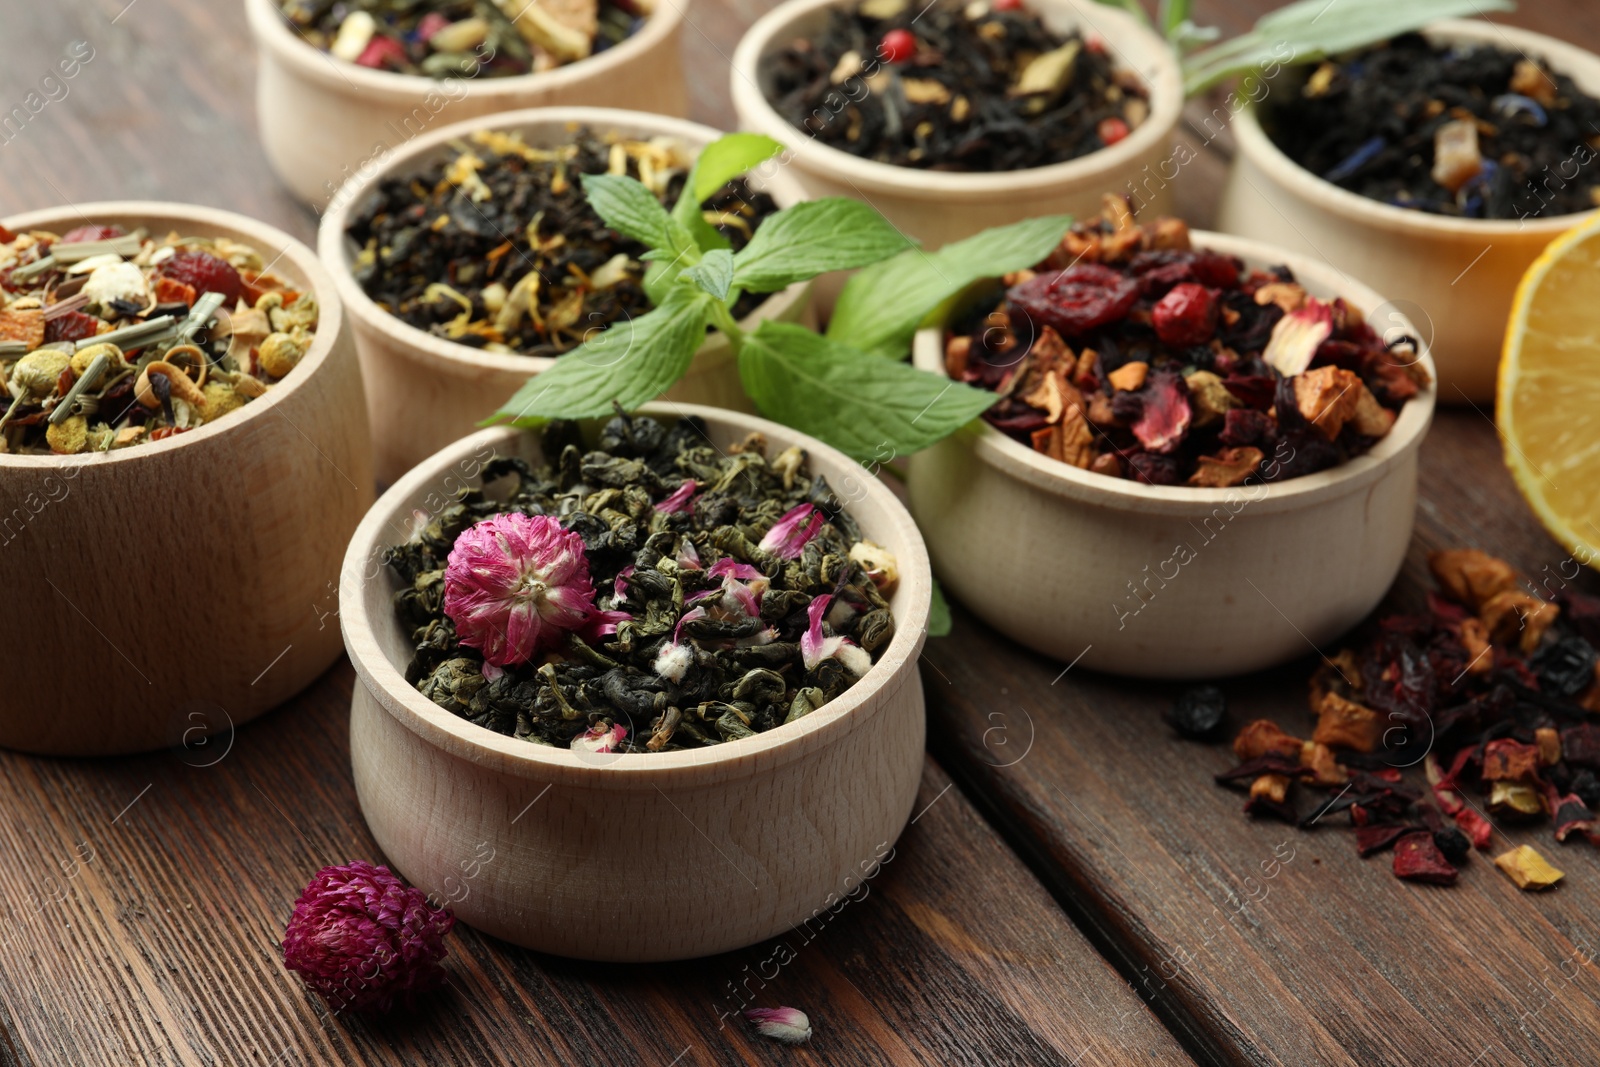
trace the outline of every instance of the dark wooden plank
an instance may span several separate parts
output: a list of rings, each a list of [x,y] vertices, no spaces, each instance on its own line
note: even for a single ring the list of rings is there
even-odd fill
[[[1523,894],[1478,853],[1454,889],[1406,884],[1391,877],[1388,855],[1360,860],[1348,829],[1305,832],[1241,815],[1242,794],[1215,786],[1211,776],[1235,763],[1228,746],[1180,741],[1158,718],[1179,687],[1135,683],[1072,669],[1027,653],[962,617],[952,638],[929,646],[939,671],[926,670],[934,751],[1000,823],[1139,990],[1173,1025],[1194,1025],[1223,1061],[1244,1064],[1567,1064],[1592,1061],[1600,1019],[1600,973],[1592,962],[1600,945],[1600,855],[1587,845],[1558,846],[1545,825],[1522,830],[1499,822],[1493,851],[1528,842],[1569,875],[1560,888],[1543,895]],[[1416,609],[1428,587],[1425,555],[1434,548],[1473,545],[1503,556],[1527,574],[1555,573],[1566,556],[1529,515],[1502,468],[1497,437],[1483,414],[1468,410],[1443,413],[1424,445],[1419,529],[1389,606]],[[1304,686],[1316,656],[1273,672],[1225,683],[1233,725],[1264,715],[1304,734],[1310,722]],[[1586,572],[1579,584],[1593,593],[1600,580]]]
[[[459,927],[449,963],[450,987],[418,1015],[379,1022],[334,1017],[280,965],[279,942],[293,899],[317,866],[377,854],[358,812],[348,767],[347,709],[352,672],[341,664],[290,706],[201,748],[120,760],[68,761],[0,755],[0,898],[6,902],[0,933],[0,1055],[21,1064],[229,1063],[472,1064],[489,1062],[822,1063],[893,1062],[1083,1064],[1170,1063],[1184,1058],[1178,1046],[930,761],[914,824],[863,893],[810,924],[749,950],[689,963],[640,967],[586,964],[535,955]],[[811,1013],[817,1037],[796,1054],[754,1035],[735,1013],[740,1006],[788,1003]]]

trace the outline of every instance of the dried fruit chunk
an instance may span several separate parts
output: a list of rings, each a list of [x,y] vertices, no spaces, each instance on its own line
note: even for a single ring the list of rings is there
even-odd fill
[[[1459,872],[1448,861],[1435,842],[1432,833],[1424,830],[1404,835],[1396,842],[1393,865],[1395,875],[1403,879],[1441,885],[1453,885]]]
[[[1262,354],[1262,359],[1285,377],[1294,377],[1303,373],[1309,366],[1321,344],[1331,336],[1333,329],[1332,313],[1328,304],[1311,297],[1304,307],[1279,319]]]
[[[197,293],[217,292],[224,296],[224,307],[230,309],[236,304],[243,289],[243,281],[238,271],[230,264],[215,254],[202,250],[180,250],[160,265],[157,272],[162,276],[192,286]]]
[[[1223,488],[1235,486],[1243,483],[1255,474],[1264,458],[1264,453],[1255,447],[1224,448],[1214,455],[1198,456],[1196,472],[1188,479],[1189,486],[1212,488]]]
[[[1314,708],[1320,718],[1312,737],[1313,742],[1360,752],[1373,752],[1381,738],[1383,723],[1375,711],[1330,691],[1323,693]]]
[[[1177,346],[1200,345],[1210,340],[1215,333],[1218,317],[1218,302],[1212,292],[1204,286],[1191,282],[1184,282],[1173,287],[1152,309],[1152,322],[1158,337],[1166,344]]]
[[[44,343],[46,328],[46,322],[43,307],[17,307],[13,305],[0,310],[0,340],[21,342],[35,349]]]
[[[1476,121],[1465,119],[1444,123],[1435,131],[1434,148],[1434,161],[1430,177],[1453,194],[1482,171],[1484,162],[1480,154]]]
[[[1434,578],[1452,599],[1477,609],[1497,594],[1513,588],[1516,584],[1516,572],[1504,561],[1472,548],[1434,551],[1428,558],[1428,566]]]
[[[1117,271],[1097,264],[1082,263],[1061,272],[1041,274],[1008,291],[1008,299],[1013,308],[1021,312],[1040,327],[1049,326],[1066,336],[1076,336],[1120,318],[1128,312],[1139,295],[1139,283]]]
[[[1482,776],[1486,781],[1530,781],[1536,778],[1540,764],[1540,752],[1536,746],[1521,743],[1509,738],[1489,742],[1485,748],[1483,761]]]
[[[1260,719],[1251,722],[1242,729],[1233,741],[1233,751],[1240,760],[1248,760],[1260,757],[1268,753],[1276,753],[1298,761],[1304,741],[1288,734],[1272,720]]]
[[[1495,857],[1494,862],[1521,890],[1539,890],[1551,887],[1564,877],[1564,873],[1550,865],[1539,853],[1530,846],[1522,845]]]
[[[1481,607],[1480,617],[1494,639],[1504,644],[1516,639],[1524,654],[1530,654],[1537,648],[1545,633],[1559,615],[1559,608],[1554,604],[1518,590],[1505,590],[1489,598]]]
[[[1294,378],[1294,395],[1298,412],[1329,440],[1336,439],[1347,421],[1355,414],[1360,395],[1357,391],[1362,384],[1359,378],[1352,372],[1331,366],[1322,366]]]

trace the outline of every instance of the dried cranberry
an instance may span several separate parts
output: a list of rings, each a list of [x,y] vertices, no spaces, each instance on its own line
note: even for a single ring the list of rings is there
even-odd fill
[[[1181,376],[1174,370],[1164,368],[1150,374],[1141,392],[1143,400],[1142,416],[1131,426],[1135,435],[1149,452],[1166,454],[1174,452],[1187,434],[1192,418],[1192,411],[1188,399],[1188,389]]]
[[[45,340],[46,344],[64,341],[79,341],[96,335],[100,321],[97,317],[77,311],[70,311],[47,320],[45,326]]]
[[[1229,447],[1254,446],[1271,441],[1276,425],[1266,412],[1250,408],[1235,408],[1225,412],[1223,428],[1219,435],[1219,442]]]
[[[1116,270],[1095,264],[1079,264],[1059,273],[1041,274],[1012,288],[1006,296],[1011,306],[1039,326],[1050,325],[1064,336],[1076,336],[1124,317],[1139,295],[1139,283]]]
[[[70,230],[60,238],[60,243],[68,244],[108,240],[121,236],[126,232],[119,226],[84,225]]]
[[[1192,264],[1195,279],[1202,284],[1214,288],[1233,289],[1238,286],[1242,265],[1237,258],[1206,250],[1195,252]]]
[[[1116,144],[1127,137],[1130,131],[1127,122],[1119,117],[1114,116],[1103,120],[1097,125],[1097,134],[1104,145],[1108,146]]]
[[[1190,281],[1174,286],[1155,306],[1152,314],[1153,324],[1158,337],[1167,345],[1182,346],[1203,344],[1210,340],[1215,331],[1218,315],[1218,303],[1213,293],[1204,286]]]
[[[191,286],[199,293],[214,292],[222,294],[225,300],[225,307],[231,308],[238,299],[243,287],[243,281],[236,269],[220,257],[203,250],[184,250],[176,253],[159,266],[158,274]]]
[[[1140,393],[1131,391],[1118,391],[1111,396],[1111,410],[1117,422],[1124,425],[1130,425],[1140,419],[1143,413],[1143,399]]]
[[[917,45],[914,35],[906,29],[894,29],[886,32],[879,45],[878,53],[885,62],[893,64],[907,61],[916,53]]]
[[[1140,274],[1140,284],[1143,295],[1158,300],[1177,284],[1194,280],[1193,264],[1186,262],[1175,262],[1154,267]]]
[[[1176,459],[1171,456],[1142,452],[1124,453],[1123,458],[1136,480],[1153,485],[1180,485],[1183,481]]]

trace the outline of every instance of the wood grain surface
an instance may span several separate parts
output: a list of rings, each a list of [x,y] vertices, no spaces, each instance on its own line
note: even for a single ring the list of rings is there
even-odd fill
[[[928,763],[916,821],[865,899],[848,907],[763,988],[778,942],[692,964],[619,968],[538,957],[464,930],[452,940],[451,988],[425,1012],[380,1023],[332,1017],[278,962],[278,944],[294,894],[319,865],[376,854],[356,808],[348,761],[349,666],[340,664],[290,705],[203,745],[136,759],[92,762],[0,757],[0,1064],[597,1063],[1152,1063],[1569,1064],[1596,1060],[1600,859],[1532,836],[1570,875],[1553,894],[1524,896],[1479,859],[1453,890],[1397,884],[1383,860],[1359,861],[1344,831],[1305,835],[1244,820],[1237,795],[1210,784],[1226,751],[1169,740],[1156,717],[1175,689],[1100,679],[1013,649],[959,615],[956,632],[924,657],[933,747],[962,785]],[[252,57],[240,4],[188,0],[71,0],[6,7],[0,29],[0,112],[44,101],[23,123],[0,127],[0,214],[93,199],[167,198],[236,209],[311,241],[317,220],[272,180],[256,141]],[[1416,601],[1429,547],[1474,543],[1533,571],[1563,559],[1510,487],[1484,414],[1444,414],[1425,448],[1420,529],[1396,597]],[[694,119],[729,126],[728,55],[767,0],[698,0],[684,35]],[[718,1020],[744,982],[761,1005],[789,1003],[811,1012],[818,1037],[792,1052]],[[1206,133],[1207,102],[1191,105],[1185,137],[1202,152],[1176,189],[1182,214],[1208,225],[1230,138]],[[1229,685],[1235,716],[1302,714],[1304,664]],[[1509,22],[1600,47],[1600,8],[1583,0],[1530,1]],[[1237,32],[1271,2],[1198,2],[1198,18]],[[42,83],[78,39],[95,51],[71,81]],[[27,561],[0,556],[0,574]]]

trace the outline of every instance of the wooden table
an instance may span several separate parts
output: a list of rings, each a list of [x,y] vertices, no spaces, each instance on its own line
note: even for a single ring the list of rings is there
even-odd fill
[[[1157,722],[1174,689],[1089,675],[1014,649],[956,608],[955,635],[929,644],[930,750],[918,814],[869,896],[842,912],[761,987],[776,941],[715,959],[648,967],[597,966],[535,955],[464,929],[453,940],[449,987],[424,1013],[377,1022],[334,1017],[280,965],[279,943],[293,898],[318,866],[379,855],[356,809],[347,756],[351,669],[342,662],[288,706],[201,749],[98,762],[0,756],[0,1064],[595,1063],[1212,1063],[1501,1065],[1590,1063],[1600,1057],[1600,861],[1583,845],[1558,851],[1569,880],[1552,894],[1523,895],[1479,857],[1453,890],[1400,884],[1381,860],[1359,861],[1347,833],[1302,834],[1240,816],[1238,796],[1210,782],[1232,759],[1223,747],[1179,742]],[[252,53],[239,5],[182,0],[75,0],[10,8],[0,38],[0,107],[21,103],[73,40],[95,49],[83,72],[18,129],[0,135],[0,215],[77,200],[183,199],[246,212],[310,241],[317,221],[274,183],[255,140]],[[1505,474],[1486,412],[1443,411],[1422,453],[1422,498],[1415,544],[1392,600],[1415,604],[1425,588],[1424,556],[1432,547],[1475,544],[1533,573],[1565,556],[1532,519]],[[686,34],[697,119],[729,126],[725,60],[743,28],[768,5],[751,0],[699,0]],[[1300,722],[1307,662],[1227,684],[1236,721],[1262,714]],[[741,985],[762,1005],[793,1004],[812,1014],[815,1040],[793,1051],[759,1038],[729,1014]],[[1510,20],[1600,49],[1600,8],[1579,0],[1544,0]],[[1227,137],[1213,139],[1179,182],[1183,213],[1204,225],[1226,161]],[[1239,31],[1269,3],[1201,4],[1202,19]],[[1509,831],[1549,852],[1548,831]],[[71,685],[70,651],[54,669]]]

